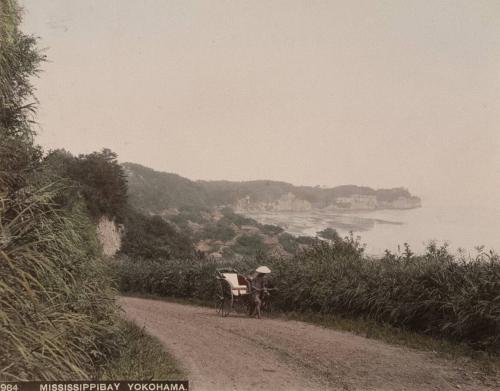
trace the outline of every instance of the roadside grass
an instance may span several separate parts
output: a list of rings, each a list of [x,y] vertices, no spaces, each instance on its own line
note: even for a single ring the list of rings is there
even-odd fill
[[[101,380],[182,380],[187,379],[187,375],[180,368],[178,363],[164,348],[160,341],[146,333],[144,329],[129,321],[120,320],[120,347],[118,356],[107,366],[101,369],[100,373],[96,377]]]
[[[476,370],[473,376],[488,382],[493,381],[500,386],[500,355],[483,351],[475,350],[466,344],[420,334],[392,326],[388,324],[376,322],[372,320],[359,318],[350,318],[329,314],[321,314],[310,312],[288,312],[274,311],[264,315],[264,317],[275,319],[300,321],[331,329],[348,332],[368,338],[382,341],[390,344],[432,353],[439,357],[454,361],[460,364],[472,365]],[[125,296],[164,301],[174,303],[200,306],[213,308],[214,304],[205,300],[164,297],[150,294],[128,294]]]
[[[281,312],[269,315],[270,317],[279,319],[300,321],[313,324],[327,328],[348,332],[368,338],[382,341],[390,344],[432,353],[439,357],[465,364],[472,364],[478,371],[489,377],[497,378],[500,385],[500,355],[473,349],[466,344],[420,334],[412,331],[401,329],[385,323],[376,322],[372,320],[359,318],[350,318],[329,314],[305,313],[292,312],[286,313]]]

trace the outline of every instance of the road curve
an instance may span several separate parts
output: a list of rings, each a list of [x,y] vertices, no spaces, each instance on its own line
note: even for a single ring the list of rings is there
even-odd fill
[[[170,353],[180,362],[189,376],[191,389],[196,391],[229,390],[288,390],[385,390],[488,390],[492,389],[470,375],[471,369],[465,369],[452,362],[437,357],[430,353],[394,346],[378,341],[301,322],[266,319],[258,320],[239,315],[222,318],[209,308],[139,298],[123,297],[118,300],[124,311],[124,316],[137,324],[159,339]]]

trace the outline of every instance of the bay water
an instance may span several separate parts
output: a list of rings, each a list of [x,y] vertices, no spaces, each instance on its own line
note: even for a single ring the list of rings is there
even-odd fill
[[[473,255],[477,252],[476,247],[484,245],[484,250],[493,250],[500,253],[500,208],[484,206],[468,207],[454,206],[443,204],[425,204],[421,208],[404,210],[347,211],[317,210],[305,212],[260,212],[244,213],[249,217],[253,218],[261,223],[279,225],[294,236],[302,235],[315,236],[317,232],[327,228],[335,228],[340,235],[346,236],[351,230],[355,236],[360,236],[362,243],[366,244],[366,252],[371,255],[381,255],[386,248],[393,252],[403,251],[403,244],[408,243],[413,252],[422,253],[430,241],[435,241],[439,244],[448,243],[451,252],[456,252],[460,249]]]

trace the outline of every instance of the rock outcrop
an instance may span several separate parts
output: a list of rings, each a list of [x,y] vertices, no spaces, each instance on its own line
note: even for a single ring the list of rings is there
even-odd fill
[[[121,246],[121,240],[123,232],[123,226],[117,224],[112,220],[105,216],[102,216],[99,221],[97,228],[97,236],[102,248],[104,255],[109,256],[113,256],[117,253]]]
[[[411,196],[409,197],[399,197],[388,200],[380,199],[375,195],[355,194],[347,196],[340,196],[332,198],[328,204],[319,206],[298,197],[294,193],[288,192],[276,200],[267,202],[259,201],[253,201],[251,197],[247,196],[237,201],[234,208],[237,213],[254,212],[300,212],[309,211],[314,209],[319,210],[323,209],[344,211],[355,210],[397,209],[409,209],[421,207],[421,202],[420,198]]]
[[[300,199],[290,192],[283,195],[276,200],[267,202],[259,201],[261,202],[252,202],[251,197],[247,196],[237,201],[235,208],[236,211],[244,212],[273,211],[295,211],[297,212],[313,210],[312,204],[306,200]]]

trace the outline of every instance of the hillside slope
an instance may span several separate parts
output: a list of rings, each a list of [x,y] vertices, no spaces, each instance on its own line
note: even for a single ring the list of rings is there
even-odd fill
[[[225,206],[229,206],[240,212],[265,210],[272,211],[301,211],[322,208],[343,210],[393,208],[400,209],[420,207],[421,199],[412,195],[405,188],[380,189],[376,190],[368,187],[349,185],[328,188],[297,186],[284,182],[264,180],[240,182],[222,181],[192,181],[176,174],[161,172],[133,163],[123,163],[128,178],[130,202],[138,209],[148,213],[163,214],[170,210],[182,208],[195,208],[199,209]]]

